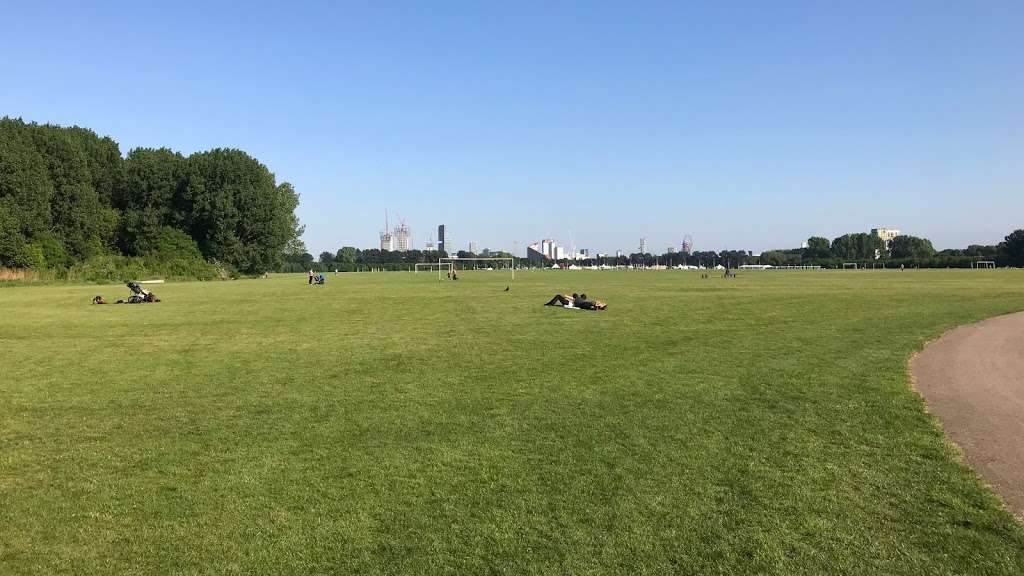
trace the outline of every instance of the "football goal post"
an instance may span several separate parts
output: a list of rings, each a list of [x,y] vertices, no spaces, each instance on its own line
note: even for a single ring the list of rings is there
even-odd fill
[[[421,269],[427,271],[436,269],[439,281],[441,278],[442,271],[448,271],[449,277],[454,266],[450,263],[443,263],[439,262],[437,263],[416,263],[414,266],[414,274],[417,274]]]
[[[972,267],[976,269],[995,269],[995,261],[977,261],[972,263]]]
[[[439,259],[438,265],[451,264],[453,270],[472,270],[509,271],[511,274],[511,279],[515,281],[515,259],[511,257],[502,257],[464,258],[451,257]]]
[[[843,263],[843,269],[857,269],[859,264],[855,263]]]

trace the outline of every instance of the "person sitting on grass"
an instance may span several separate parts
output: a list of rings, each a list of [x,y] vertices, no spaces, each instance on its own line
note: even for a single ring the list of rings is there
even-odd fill
[[[575,307],[575,301],[579,298],[579,294],[573,293],[571,298],[568,297],[562,294],[557,294],[544,306],[553,306],[560,305],[567,308]]]
[[[96,295],[92,300],[92,304],[107,304],[106,300],[100,295]]]

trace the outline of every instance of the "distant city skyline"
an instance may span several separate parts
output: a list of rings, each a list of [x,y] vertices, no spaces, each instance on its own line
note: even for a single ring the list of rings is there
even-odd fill
[[[996,243],[1019,226],[1024,209],[1024,59],[1019,56],[1024,4],[1003,0],[980,3],[901,2],[728,4],[724,3],[438,3],[250,5],[241,20],[236,6],[214,4],[196,8],[147,4],[15,1],[4,6],[4,90],[0,90],[0,113],[36,122],[84,126],[117,140],[123,154],[139,146],[167,146],[184,154],[221,147],[246,150],[299,192],[303,239],[312,254],[345,246],[373,247],[380,231],[382,200],[405,217],[419,247],[440,222],[451,225],[455,242],[520,251],[540,237],[605,253],[636,251],[641,235],[651,247],[677,246],[689,234],[696,250],[796,248],[812,234],[828,237],[888,227],[931,239],[937,249]],[[39,49],[39,22],[46,25],[45,49]]]
[[[795,245],[776,247],[757,250],[740,246],[728,247],[695,247],[692,236],[687,234],[675,245],[670,245],[661,250],[652,250],[646,236],[641,236],[637,247],[633,250],[617,248],[613,251],[597,250],[575,246],[567,249],[554,237],[522,244],[514,240],[512,249],[502,245],[493,247],[471,240],[464,246],[456,245],[448,224],[438,224],[437,229],[437,242],[430,233],[425,240],[418,244],[412,235],[410,227],[404,218],[393,228],[389,227],[388,211],[385,209],[385,227],[379,231],[377,249],[393,251],[422,250],[443,250],[451,254],[465,251],[476,254],[494,251],[507,252],[523,258],[543,257],[557,259],[583,259],[591,254],[630,254],[634,253],[671,254],[678,252],[740,250],[755,254],[771,250],[806,248],[808,238],[822,234],[812,234]],[[844,233],[867,233],[881,237],[888,248],[891,239],[901,234],[901,230],[890,227],[874,227],[867,230],[852,230]],[[309,253],[333,252],[345,246],[365,249],[369,247],[356,244],[346,244]],[[832,236],[825,235],[826,239],[833,240]],[[972,241],[968,244],[986,244]],[[569,238],[575,243],[570,231]],[[988,244],[998,244],[998,240]]]

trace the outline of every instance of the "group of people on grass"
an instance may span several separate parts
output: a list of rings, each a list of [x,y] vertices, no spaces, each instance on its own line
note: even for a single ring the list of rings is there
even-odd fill
[[[321,285],[325,283],[325,277],[322,273],[318,274],[311,269],[310,268],[308,276],[309,277],[308,284],[311,285]]]
[[[561,294],[557,294],[544,306],[561,306],[565,308],[588,310],[605,310],[607,306],[605,302],[598,300],[590,300],[585,293],[581,294],[573,293],[571,297]]]

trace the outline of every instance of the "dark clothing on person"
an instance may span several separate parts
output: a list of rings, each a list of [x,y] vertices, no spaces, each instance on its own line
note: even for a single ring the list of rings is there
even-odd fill
[[[561,294],[557,294],[544,306],[553,306],[557,305],[566,306],[573,302],[572,300],[566,297]]]

